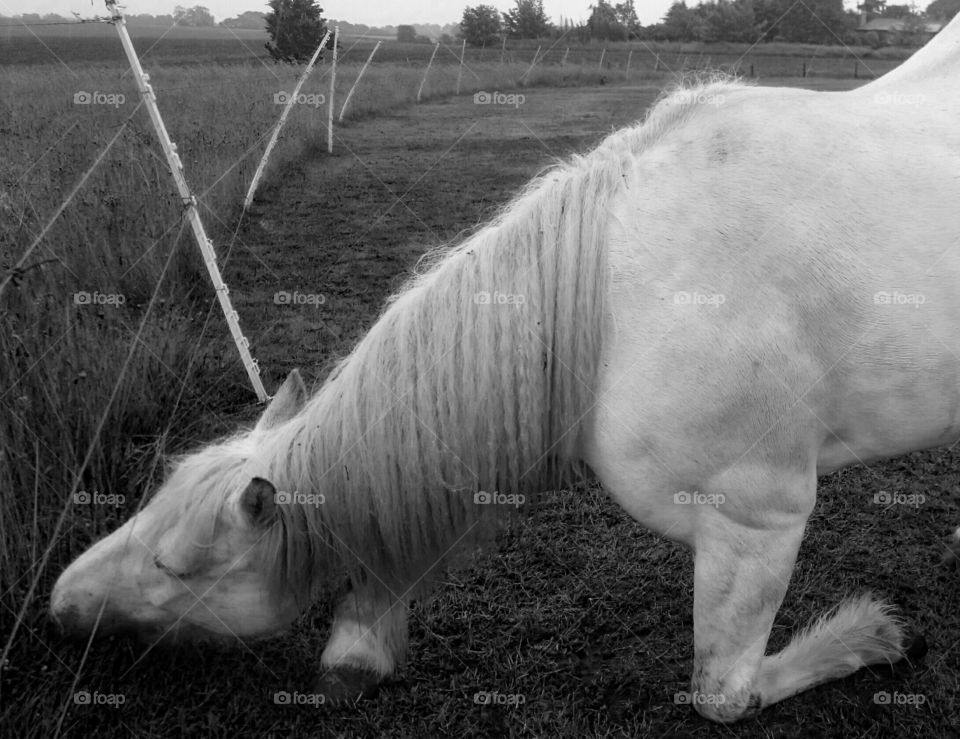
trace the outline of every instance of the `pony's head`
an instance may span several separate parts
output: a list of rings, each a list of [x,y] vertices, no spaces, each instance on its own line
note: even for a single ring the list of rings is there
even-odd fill
[[[124,525],[79,556],[58,578],[51,597],[51,614],[68,634],[83,636],[127,632],[152,640],[211,638],[224,640],[268,635],[282,630],[297,617],[303,605],[278,571],[284,555],[273,485],[257,475],[256,453],[270,430],[293,417],[305,403],[307,392],[299,373],[293,370],[252,431],[182,458],[153,499]]]

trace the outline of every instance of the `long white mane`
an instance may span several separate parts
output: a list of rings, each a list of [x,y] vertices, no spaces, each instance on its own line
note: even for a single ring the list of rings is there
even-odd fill
[[[605,239],[613,196],[625,193],[623,174],[632,158],[699,108],[700,96],[683,89],[657,105],[644,123],[612,134],[592,152],[551,169],[528,185],[492,223],[444,253],[389,301],[381,318],[295,418],[250,443],[257,449],[247,471],[270,480],[280,492],[314,496],[307,505],[278,505],[282,522],[273,539],[278,580],[302,593],[328,577],[342,578],[344,570],[398,587],[434,567],[458,542],[489,531],[490,513],[510,506],[475,504],[474,493],[528,495],[554,486],[576,469],[579,432],[594,399],[608,276]],[[696,90],[702,93],[732,85],[716,83]]]

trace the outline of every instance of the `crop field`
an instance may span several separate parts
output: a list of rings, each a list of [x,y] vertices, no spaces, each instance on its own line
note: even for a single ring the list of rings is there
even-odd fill
[[[165,459],[251,423],[259,412],[186,224],[183,210],[115,38],[93,27],[31,41],[18,34],[0,35],[0,556],[0,641],[11,648],[0,666],[0,734],[14,737],[271,736],[392,737],[846,736],[951,737],[960,711],[960,598],[956,572],[940,568],[941,538],[959,523],[960,457],[955,449],[930,451],[821,478],[818,502],[769,649],[782,648],[791,633],[850,593],[871,589],[897,604],[910,628],[925,635],[931,651],[917,666],[867,670],[785,701],[738,725],[718,728],[676,701],[692,671],[692,556],[683,547],[642,529],[593,484],[544,494],[529,517],[515,521],[499,536],[497,552],[481,553],[444,577],[432,598],[412,605],[410,660],[376,698],[340,708],[277,704],[277,692],[312,692],[332,613],[322,599],[285,636],[228,651],[208,646],[155,649],[118,636],[84,645],[62,639],[45,614],[52,581],[77,554],[128,518],[162,478]],[[473,53],[456,97],[455,50],[441,49],[419,105],[413,103],[431,47],[385,44],[326,153],[327,62],[315,71],[288,123],[251,210],[241,212],[243,196],[280,109],[274,96],[292,89],[300,70],[267,62],[259,34],[199,39],[182,30],[164,37],[139,30],[134,36],[211,236],[239,319],[271,393],[294,366],[317,384],[366,331],[422,254],[489,219],[524,183],[555,160],[591,148],[612,130],[639,120],[680,67],[716,65],[719,52],[665,48],[661,61],[635,50],[629,76],[623,48],[602,68],[596,47],[563,66],[548,60],[528,71],[535,47]],[[760,73],[761,82],[849,90],[853,59],[829,58],[839,73],[796,79],[802,54],[783,62],[784,79]],[[347,39],[335,97],[342,101],[373,43]],[[876,505],[880,490],[923,496],[922,506]],[[275,292],[323,293],[323,305],[277,304]],[[479,90],[520,94],[511,105],[475,105],[472,95]],[[877,704],[882,692],[924,696],[921,704]],[[507,705],[477,703],[478,692],[519,698]],[[879,74],[899,61],[877,59]]]

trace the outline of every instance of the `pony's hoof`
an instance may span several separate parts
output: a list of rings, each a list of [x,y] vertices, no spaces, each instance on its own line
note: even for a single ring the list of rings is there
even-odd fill
[[[374,698],[378,694],[380,686],[380,679],[377,674],[369,670],[351,667],[336,667],[329,670],[318,680],[317,692],[323,695],[325,705],[335,707],[349,705],[354,705],[361,700]]]

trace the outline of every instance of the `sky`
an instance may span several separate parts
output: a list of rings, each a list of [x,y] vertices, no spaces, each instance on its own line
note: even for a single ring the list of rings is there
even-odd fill
[[[405,0],[401,1],[379,0],[318,0],[325,17],[374,26],[395,25],[406,23],[455,23],[459,21],[464,7],[469,5],[488,4],[505,11],[515,6],[513,0]],[[123,7],[128,14],[171,14],[176,5],[188,6],[202,5],[208,8],[219,21],[248,10],[265,10],[267,5],[263,0],[128,0]],[[69,17],[74,12],[86,17],[105,14],[105,4],[100,0],[0,0],[0,15],[18,15],[22,13],[55,13]],[[592,0],[544,0],[544,8],[551,20],[557,24],[561,16],[574,20],[586,20]],[[658,23],[673,0],[635,0],[635,5],[641,24]],[[844,0],[845,7],[854,7],[857,0]],[[689,0],[687,4],[696,4],[696,0]]]

